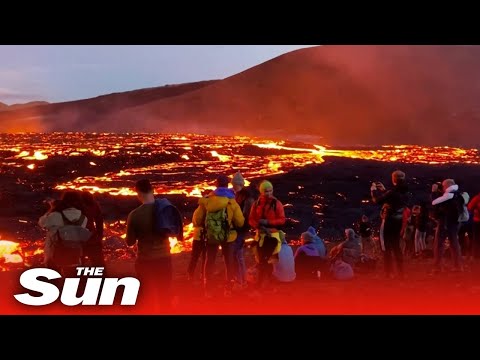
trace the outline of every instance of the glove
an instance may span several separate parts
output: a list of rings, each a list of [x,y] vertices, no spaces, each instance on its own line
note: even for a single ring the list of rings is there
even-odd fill
[[[264,219],[260,219],[259,221],[259,225],[264,226],[268,226],[268,220]]]

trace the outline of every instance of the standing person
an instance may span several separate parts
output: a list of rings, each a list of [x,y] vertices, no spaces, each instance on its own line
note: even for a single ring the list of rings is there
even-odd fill
[[[279,231],[286,221],[283,204],[278,199],[273,196],[273,185],[268,181],[264,180],[259,184],[260,197],[252,206],[249,217],[249,223],[256,231],[254,251],[256,251],[256,260],[258,264],[259,273],[258,280],[258,287],[270,286],[273,269],[272,262],[276,260],[272,257],[277,255],[281,249],[281,237]]]
[[[193,222],[197,224],[204,223],[204,228],[206,243],[206,259],[204,271],[204,288],[206,297],[211,297],[213,289],[213,276],[215,265],[215,261],[219,246],[221,246],[224,259],[226,274],[226,280],[224,291],[224,296],[230,296],[233,288],[235,272],[233,259],[234,243],[237,237],[237,233],[236,229],[242,228],[245,220],[239,205],[235,200],[235,195],[232,189],[228,188],[229,180],[227,176],[222,175],[217,178],[216,184],[217,188],[211,194],[199,200],[199,205],[194,214]]]
[[[468,210],[473,213],[473,236],[472,247],[473,257],[476,259],[480,259],[480,193],[471,199],[468,205]]]
[[[206,259],[206,242],[204,230],[204,219],[200,216],[198,214],[200,210],[198,207],[194,212],[192,219],[193,230],[192,249],[191,255],[187,271],[187,276],[189,281],[193,281],[195,278],[195,269],[197,265],[199,259],[201,259],[201,276],[202,282],[204,279],[204,270]]]
[[[375,258],[376,255],[375,244],[372,237],[372,227],[370,222],[367,216],[363,215],[360,222],[359,227],[359,234],[361,238],[362,250],[363,253],[371,258]]]
[[[99,204],[91,193],[87,191],[81,193],[83,202],[85,207],[86,215],[89,220],[87,226],[88,229],[92,232],[92,236],[84,246],[84,259],[88,258],[90,266],[99,267],[105,267],[105,263],[103,253],[103,236],[104,218]]]
[[[384,255],[385,273],[388,278],[392,277],[393,273],[393,265],[392,258],[394,257],[396,262],[398,275],[402,279],[404,275],[403,260],[400,243],[404,210],[407,206],[409,199],[408,188],[406,184],[406,176],[404,172],[397,170],[392,173],[392,177],[393,189],[387,191],[385,187],[381,182],[373,183],[371,187],[371,194],[373,202],[382,206],[383,232],[383,237],[385,249]]]
[[[401,233],[402,238],[401,239],[401,246],[403,256],[413,257],[414,253],[414,246],[415,224],[415,216],[410,208],[406,207],[403,214],[403,221]]]
[[[44,263],[46,267],[64,272],[72,270],[75,275],[74,267],[82,265],[83,246],[79,246],[75,248],[71,248],[64,246],[59,236],[59,230],[66,225],[72,225],[81,227],[86,229],[88,221],[80,193],[76,191],[67,191],[61,195],[61,200],[57,201],[52,200],[48,202],[50,206],[49,211],[40,218],[38,223],[43,228],[48,230],[44,248],[44,254],[45,258]],[[89,238],[92,233],[88,233]]]
[[[447,179],[442,182],[443,193],[441,196],[436,183],[432,187],[432,204],[434,207],[434,212],[437,223],[437,228],[435,233],[434,248],[434,265],[433,274],[439,273],[444,269],[442,264],[445,247],[445,241],[448,236],[453,257],[454,266],[453,271],[463,271],[463,262],[459,243],[458,234],[460,225],[459,218],[461,214],[461,207],[463,207],[464,199],[459,191],[459,187],[455,183],[454,179]]]
[[[244,256],[244,249],[245,239],[250,229],[248,221],[245,221],[244,226],[237,230],[237,238],[234,244],[234,262],[237,274],[237,281],[240,287],[243,288],[247,285],[246,278],[246,266]],[[251,191],[245,185],[245,180],[239,170],[233,177],[231,182],[235,193],[235,199],[242,211],[244,218],[248,219],[252,205],[256,201]]]
[[[469,220],[460,224],[459,235],[458,233],[460,247],[462,251],[462,255],[469,261],[473,260],[474,256],[473,251],[473,233],[474,217],[473,212],[469,211]]]
[[[145,299],[146,303],[150,302],[154,306],[155,310],[164,309],[170,306],[172,297],[172,262],[170,251],[169,234],[166,232],[162,234],[156,233],[154,225],[154,205],[155,201],[154,190],[148,179],[138,180],[135,186],[137,196],[141,203],[139,207],[130,212],[127,219],[126,242],[128,246],[132,246],[137,245],[137,256],[135,264],[136,273],[141,283],[140,292],[142,296],[139,300]]]
[[[428,222],[429,218],[429,214],[426,202],[414,207],[413,211],[416,215],[415,220],[415,256],[422,256],[422,255],[426,249],[426,235]]]

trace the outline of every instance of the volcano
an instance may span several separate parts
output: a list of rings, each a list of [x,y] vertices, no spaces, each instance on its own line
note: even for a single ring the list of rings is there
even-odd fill
[[[223,135],[272,136],[289,139],[311,137],[319,143],[335,146],[345,146],[375,144],[399,144],[479,146],[477,133],[480,129],[480,107],[477,102],[480,91],[480,46],[331,46],[306,48],[288,53],[223,80],[141,90],[134,92],[113,94],[97,98],[11,111],[0,113],[0,131],[48,131],[201,133]]]

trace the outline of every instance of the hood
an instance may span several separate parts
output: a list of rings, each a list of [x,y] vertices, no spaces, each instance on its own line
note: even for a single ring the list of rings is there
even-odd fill
[[[222,197],[226,197],[230,199],[234,199],[235,198],[235,194],[233,189],[221,187],[218,187],[213,193],[214,195]]]
[[[229,198],[225,196],[217,196],[215,193],[199,200],[199,204],[204,206],[207,211],[210,212],[214,212],[222,209],[226,207],[228,203],[229,202],[233,204],[236,203],[235,199],[233,198]]]
[[[317,236],[317,233],[314,227],[310,226],[307,230],[307,232],[314,236]]]
[[[452,185],[446,189],[445,189],[444,193],[450,193],[458,191],[459,187],[457,184],[453,184],[455,185]]]
[[[79,220],[82,214],[83,213],[79,210],[74,208],[69,208],[62,211],[62,212],[68,220],[69,220],[73,222]]]

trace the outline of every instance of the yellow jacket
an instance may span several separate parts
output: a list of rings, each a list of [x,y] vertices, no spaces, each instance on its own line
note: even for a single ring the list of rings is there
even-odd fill
[[[227,209],[227,218],[231,229],[228,237],[227,242],[232,242],[236,240],[237,236],[236,228],[240,228],[244,225],[245,219],[240,207],[234,198],[230,198],[226,196],[220,196],[220,194],[227,194],[225,188],[219,188],[208,196],[200,199],[199,204],[193,215],[192,223],[194,227],[193,236],[193,240],[200,240],[204,225],[207,212],[214,212],[222,209],[226,207]]]

